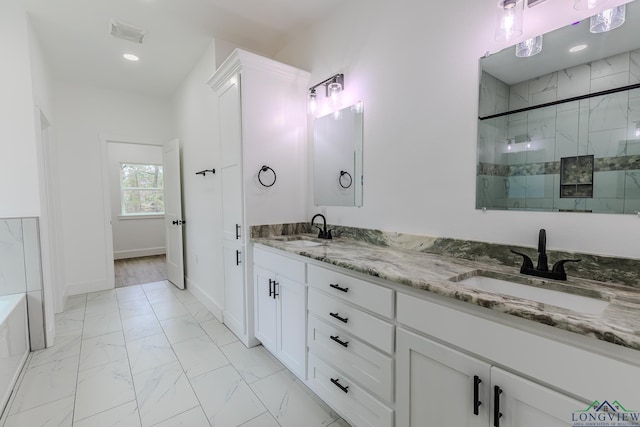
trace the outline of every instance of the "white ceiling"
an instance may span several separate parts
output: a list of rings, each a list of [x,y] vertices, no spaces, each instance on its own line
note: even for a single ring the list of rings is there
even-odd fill
[[[59,79],[168,97],[174,93],[213,38],[225,40],[242,47],[268,56],[274,54],[298,32],[330,13],[345,0],[85,0],[23,0],[34,29],[45,53],[45,57],[55,77]],[[144,29],[148,32],[142,45],[114,38],[109,33],[109,23],[113,19]],[[121,55],[126,52],[136,53],[141,60],[136,63],[125,61]]]

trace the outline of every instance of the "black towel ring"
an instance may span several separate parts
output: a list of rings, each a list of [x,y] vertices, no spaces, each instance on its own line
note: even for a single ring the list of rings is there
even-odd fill
[[[351,175],[346,171],[342,171],[344,170],[340,171],[339,182],[340,186],[345,189],[351,187],[353,180]],[[345,175],[349,178],[348,185],[343,185],[343,178]]]
[[[258,179],[261,185],[265,187],[270,187],[274,185],[276,181],[277,177],[275,172],[272,168],[265,165],[263,165],[258,172]],[[261,173],[269,171],[270,170],[273,174],[273,180],[274,181],[269,184],[265,184],[262,180],[261,175]]]

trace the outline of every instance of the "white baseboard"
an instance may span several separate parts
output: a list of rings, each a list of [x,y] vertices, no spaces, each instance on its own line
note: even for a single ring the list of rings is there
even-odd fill
[[[166,253],[166,247],[158,247],[156,248],[151,248],[131,250],[121,251],[114,251],[114,260],[133,258],[141,257],[158,255],[162,255]]]
[[[186,289],[192,293],[213,315],[218,321],[223,322],[223,308],[215,301],[208,295],[203,291],[201,287],[187,277],[185,277],[186,281]]]

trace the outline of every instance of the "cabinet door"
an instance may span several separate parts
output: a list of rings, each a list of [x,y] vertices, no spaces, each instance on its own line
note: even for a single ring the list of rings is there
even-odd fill
[[[474,427],[487,427],[489,423],[489,413],[491,405],[489,401],[490,365],[398,327],[396,361],[397,365],[396,390],[396,426],[411,427],[438,426]],[[478,402],[477,416],[473,410]],[[477,400],[473,394],[477,387]],[[476,375],[481,382],[476,385]]]
[[[231,244],[224,242],[223,247],[224,281],[225,296],[224,317],[224,322],[237,336],[242,336],[246,335],[245,308],[244,263],[244,247],[239,245]]]
[[[491,370],[492,416],[492,426],[501,427],[567,427],[572,426],[572,415],[574,411],[581,410],[588,406],[588,402],[579,401],[540,385],[527,380],[493,366]],[[493,414],[496,402],[499,402],[498,410],[502,414],[497,423]],[[495,386],[502,392],[496,398],[495,394]]]
[[[255,266],[254,272],[255,298],[255,315],[256,319],[255,334],[257,339],[260,340],[264,347],[275,354],[277,351],[277,301],[273,295],[275,274]]]
[[[220,121],[219,126],[221,145],[221,167],[225,167],[240,164],[242,155],[241,106],[239,81],[241,75],[237,74],[230,79],[228,83],[223,86],[216,92],[219,100],[219,115]]]
[[[295,374],[304,379],[306,372],[306,286],[294,282],[279,276],[277,280],[277,287],[276,291],[279,304],[279,335],[278,354],[280,358]]]
[[[243,210],[242,187],[242,174],[240,164],[227,167],[223,167],[220,172],[222,185],[222,205],[223,239],[230,241],[237,241],[241,243],[244,231],[242,228],[243,224]]]

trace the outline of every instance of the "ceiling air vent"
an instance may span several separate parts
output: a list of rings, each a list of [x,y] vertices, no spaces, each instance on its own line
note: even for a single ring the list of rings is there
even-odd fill
[[[146,34],[146,31],[137,27],[114,20],[111,20],[110,25],[110,34],[115,37],[136,43],[142,43],[144,38]]]

